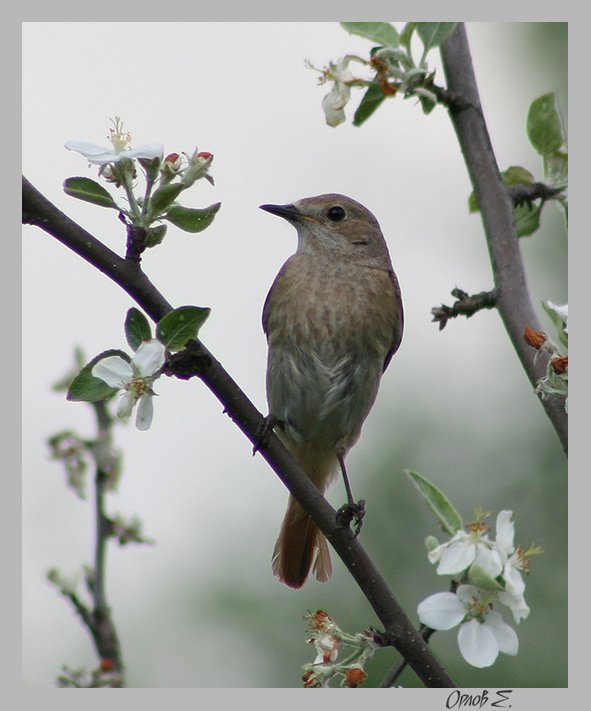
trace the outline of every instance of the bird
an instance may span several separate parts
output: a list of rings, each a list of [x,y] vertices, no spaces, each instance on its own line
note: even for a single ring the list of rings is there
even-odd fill
[[[351,506],[353,503],[345,467],[345,457],[360,435],[362,426],[374,404],[382,375],[401,344],[404,318],[401,291],[379,223],[368,209],[352,198],[334,193],[301,199],[289,204],[262,204],[260,209],[287,220],[297,231],[297,249],[282,266],[272,284],[263,306],[262,323],[268,346],[266,385],[269,417],[278,436],[322,494],[341,469]],[[294,589],[302,587],[312,569],[318,581],[326,582],[333,572],[327,539],[291,494],[272,557],[272,570],[281,582]]]

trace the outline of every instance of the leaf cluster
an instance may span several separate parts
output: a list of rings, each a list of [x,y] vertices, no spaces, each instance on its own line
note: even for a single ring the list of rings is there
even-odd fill
[[[196,338],[201,327],[209,315],[210,309],[206,307],[182,306],[168,312],[156,325],[155,337],[171,352],[179,351],[185,348],[189,341]],[[118,390],[112,387],[92,374],[93,366],[101,360],[110,356],[118,356],[129,362],[133,359],[125,352],[118,349],[108,349],[97,355],[83,367],[70,384],[67,395],[68,400],[75,401],[94,402],[112,397]],[[125,336],[128,344],[133,351],[137,351],[141,344],[152,339],[152,330],[146,316],[133,306],[127,312],[124,325]]]
[[[354,115],[353,125],[360,126],[372,115],[386,98],[401,94],[406,98],[417,97],[425,113],[430,113],[438,102],[438,96],[433,83],[435,73],[429,71],[426,58],[430,50],[440,46],[454,31],[456,23],[450,22],[408,22],[400,34],[391,23],[377,22],[362,23],[352,22],[345,22],[340,25],[350,33],[363,37],[379,45],[370,49],[370,59],[368,63],[376,75],[367,84],[365,93]],[[422,56],[417,63],[413,58],[410,42],[415,32],[422,42],[423,48]]]
[[[503,184],[509,188],[523,186],[530,189],[515,205],[513,214],[515,227],[519,237],[529,236],[539,229],[542,210],[547,200],[556,200],[564,210],[566,220],[568,215],[566,191],[568,184],[568,154],[566,146],[566,137],[561,120],[556,94],[552,92],[536,98],[531,104],[527,116],[526,129],[528,138],[532,146],[541,157],[543,162],[543,183],[539,183],[530,171],[520,166],[511,166],[500,173]],[[477,212],[480,208],[474,191],[469,197],[468,203],[470,212]]]

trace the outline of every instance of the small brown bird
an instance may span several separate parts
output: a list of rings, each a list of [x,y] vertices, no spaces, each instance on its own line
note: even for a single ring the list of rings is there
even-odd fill
[[[279,424],[278,435],[322,493],[341,467],[352,504],[344,464],[345,455],[359,438],[362,426],[376,398],[381,376],[400,344],[403,330],[403,310],[399,286],[379,224],[371,212],[353,199],[337,194],[326,194],[285,205],[260,205],[261,209],[284,218],[297,229],[298,248],[280,270],[268,294],[263,311],[263,327],[268,340],[267,395],[270,415]],[[313,564],[317,579],[324,582],[331,576],[332,567],[326,538],[291,495],[287,510],[273,554],[273,573],[289,586],[299,589],[305,581]]]

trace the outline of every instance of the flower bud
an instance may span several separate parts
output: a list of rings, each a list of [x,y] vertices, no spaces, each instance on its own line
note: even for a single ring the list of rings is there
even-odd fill
[[[550,363],[552,368],[557,375],[562,375],[568,371],[568,356],[558,356],[551,359]]]
[[[164,165],[174,172],[178,172],[182,166],[182,160],[181,156],[177,153],[173,152],[165,157],[164,161]]]
[[[188,161],[188,166],[184,171],[182,177],[182,182],[185,186],[189,187],[199,179],[207,176],[207,173],[213,159],[213,154],[206,151],[198,152],[196,148],[192,156],[186,156]]]
[[[346,675],[346,686],[350,688],[356,688],[365,681],[367,674],[362,668],[358,667],[352,667],[347,670]]]
[[[537,331],[533,329],[526,325],[524,332],[524,339],[529,345],[537,350],[539,350],[547,340],[546,336],[543,332]]]
[[[160,169],[161,177],[161,186],[169,183],[181,172],[183,165],[183,159],[178,153],[174,152],[165,157]]]
[[[333,622],[328,613],[322,610],[319,610],[314,613],[308,613],[307,616],[309,623],[310,629],[315,630],[322,631],[326,631],[332,626]]]
[[[425,546],[428,552],[434,550],[440,545],[438,540],[435,536],[430,535],[426,537],[425,542]]]
[[[304,673],[302,679],[304,683],[304,688],[317,688],[321,686],[320,682],[317,676],[314,671],[310,669]]]

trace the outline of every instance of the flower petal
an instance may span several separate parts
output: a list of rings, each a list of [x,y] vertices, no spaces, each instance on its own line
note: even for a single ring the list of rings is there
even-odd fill
[[[102,380],[111,387],[116,388],[121,388],[133,378],[133,370],[131,364],[119,356],[109,356],[102,359],[95,364],[91,371],[93,376]]]
[[[460,601],[456,595],[450,592],[443,592],[432,595],[421,602],[417,608],[417,613],[421,622],[432,629],[443,630],[448,630],[460,623],[466,614],[466,610],[464,605]]]
[[[530,609],[526,603],[523,595],[516,595],[507,591],[499,593],[498,598],[500,602],[508,607],[511,611],[514,619],[517,624],[523,619],[526,619],[529,615]]]
[[[512,515],[512,511],[504,510],[498,514],[496,524],[496,543],[499,551],[504,560],[511,555],[514,550],[514,524],[511,520]]]
[[[132,412],[134,406],[136,402],[136,398],[133,392],[127,390],[122,396],[119,403],[117,410],[117,416],[121,418],[126,418],[130,416]]]
[[[483,544],[479,544],[476,548],[476,552],[474,560],[474,564],[478,565],[489,576],[494,579],[503,571],[503,564],[498,551],[489,547],[489,545]]]
[[[523,595],[525,588],[525,583],[520,572],[516,566],[512,564],[512,558],[504,566],[503,576],[506,583],[506,588],[512,595],[519,596]]]
[[[128,158],[141,158],[152,159],[157,157],[162,158],[163,156],[164,148],[162,144],[146,144],[137,148],[124,151],[121,153]]]
[[[563,305],[558,305],[549,300],[546,302],[547,306],[557,314],[566,324],[568,321],[568,303]]]
[[[144,431],[149,429],[151,425],[153,417],[153,400],[152,396],[146,393],[139,398],[138,408],[136,418],[136,425],[137,429]]]
[[[500,613],[493,610],[487,615],[485,624],[493,633],[496,639],[500,651],[513,656],[517,654],[519,645],[517,634],[514,629],[505,623]]]
[[[336,108],[333,106],[331,94],[327,94],[322,101],[322,107],[324,111],[327,125],[334,127],[338,126],[346,121],[346,116],[345,111],[341,108]]]
[[[478,587],[468,584],[464,584],[458,586],[456,593],[459,600],[463,603],[467,605],[474,599],[478,599],[481,592]]]
[[[495,635],[491,629],[486,625],[473,618],[469,621],[461,625],[458,635],[458,642],[461,653],[465,660],[474,667],[481,668],[491,666],[497,658],[499,651],[499,646]]]
[[[162,367],[165,357],[165,347],[158,339],[151,339],[142,343],[133,357],[131,363],[134,369],[138,372],[141,377],[148,377],[153,375]]]
[[[94,156],[113,152],[112,149],[85,142],[75,141],[68,141],[64,144],[66,149],[75,151],[80,153],[86,157]]]
[[[441,575],[455,575],[467,569],[474,560],[476,553],[476,546],[472,543],[466,540],[461,540],[450,544],[442,553],[437,573]]]
[[[106,152],[94,155],[87,155],[86,157],[89,163],[96,165],[105,165],[118,162],[123,156],[111,150]]]

